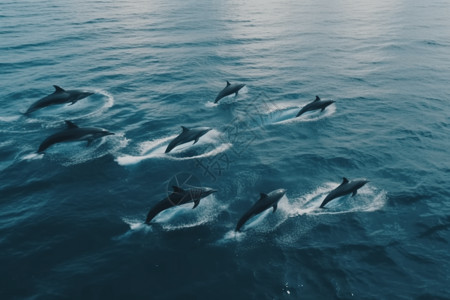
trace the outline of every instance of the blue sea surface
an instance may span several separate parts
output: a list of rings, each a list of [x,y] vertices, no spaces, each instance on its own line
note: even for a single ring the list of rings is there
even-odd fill
[[[2,0],[0,8],[0,299],[450,299],[450,104],[450,3],[446,1],[366,1],[255,1],[152,1],[81,0],[77,1]],[[148,226],[143,223],[150,208],[171,193],[173,184],[211,187],[219,191],[201,200],[197,209],[188,204],[162,211]],[[45,138],[65,128],[64,119],[83,127],[102,127],[116,134],[95,140],[89,147],[83,142],[56,144],[43,154],[35,153]],[[53,85],[96,93],[71,105],[54,105],[24,116],[24,112],[36,101],[54,91]],[[238,233],[234,231],[238,219],[259,199],[259,195],[280,188],[288,189],[274,214],[271,209],[251,219]],[[326,195],[345,178],[370,180],[355,196],[344,196],[318,209]],[[167,144],[181,132],[181,126],[213,128],[196,143],[184,144],[165,155]],[[336,102],[322,111],[313,111],[296,118],[298,111],[317,96]],[[237,94],[213,102],[227,82],[247,84]]]

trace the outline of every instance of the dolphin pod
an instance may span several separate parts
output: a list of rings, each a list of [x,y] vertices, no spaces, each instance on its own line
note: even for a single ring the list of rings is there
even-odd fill
[[[321,109],[321,111],[324,111],[326,107],[334,103],[336,101],[332,100],[321,100],[319,96],[316,96],[315,100],[314,101],[309,103],[302,108],[298,113],[296,116],[297,117],[308,111],[311,111]]]
[[[278,189],[273,191],[268,194],[260,193],[260,199],[241,217],[236,226],[235,231],[239,231],[244,224],[252,217],[263,212],[273,206],[273,212],[275,212],[277,208],[277,205],[280,199],[285,195],[286,191],[285,189]]]
[[[336,188],[329,193],[323,201],[320,206],[320,208],[324,208],[325,205],[331,201],[339,197],[341,197],[349,194],[352,193],[352,197],[356,195],[357,194],[357,190],[365,185],[369,181],[365,180],[358,180],[350,181],[346,178],[344,176],[342,183]]]
[[[81,128],[76,125],[70,121],[65,121],[67,128],[48,137],[41,143],[37,152],[41,153],[51,146],[58,143],[70,142],[81,141],[87,141],[88,147],[92,142],[93,140],[109,135],[113,135],[115,134],[101,128]]]
[[[160,201],[149,210],[144,224],[150,224],[154,217],[164,210],[177,206],[189,203],[194,203],[193,209],[197,207],[202,199],[218,191],[207,187],[192,187],[185,189],[177,186],[173,186],[173,192],[167,197]],[[54,144],[78,141],[87,141],[88,146],[95,140],[110,135],[115,134],[102,128],[81,128],[70,121],[65,121],[67,128],[46,138],[39,146],[38,153],[42,153]],[[54,85],[55,92],[39,100],[30,106],[24,114],[29,114],[35,111],[48,106],[67,103],[73,104],[80,100],[90,96],[95,93],[76,90],[65,90],[58,86]],[[240,231],[247,221],[253,217],[272,207],[275,213],[279,201],[286,193],[286,189],[278,189],[267,194],[261,193],[259,200],[239,219],[234,231]],[[319,207],[324,208],[326,204],[335,199],[349,194],[356,195],[358,190],[365,185],[369,181],[363,179],[350,181],[344,177],[342,183],[328,194]],[[208,127],[189,128],[182,126],[182,132],[174,139],[170,142],[164,153],[168,153],[176,147],[183,144],[193,141],[197,143],[201,137],[212,129]],[[327,107],[336,101],[330,100],[321,100],[317,95],[315,100],[301,108],[296,117],[298,117],[308,111],[319,110],[323,111]],[[243,88],[246,84],[231,84],[227,80],[227,85],[217,96],[214,103],[227,96],[233,94],[238,95],[239,90]]]
[[[221,99],[225,97],[234,93],[236,97],[238,94],[239,90],[243,88],[246,85],[244,84],[230,84],[230,82],[228,81],[226,81],[227,83],[226,87],[220,91],[216,98],[215,99],[214,103],[216,103]]]
[[[161,212],[167,209],[177,206],[193,202],[194,203],[193,210],[199,205],[201,199],[202,199],[217,191],[213,189],[205,187],[192,187],[187,189],[183,189],[177,186],[173,186],[173,191],[170,195],[159,202],[154,206],[150,210],[147,215],[146,219],[145,224],[149,224],[152,219]]]
[[[42,98],[31,105],[25,113],[27,115],[42,108],[44,108],[53,105],[69,103],[74,104],[78,101],[87,97],[95,93],[76,90],[66,90],[54,84],[55,91],[51,94],[46,96],[47,97]]]
[[[165,153],[169,153],[171,150],[180,145],[191,141],[195,141],[194,142],[193,144],[197,143],[200,138],[201,137],[211,130],[213,128],[205,127],[201,127],[188,129],[187,127],[181,126],[182,130],[182,132],[175,139],[170,142],[165,151]]]

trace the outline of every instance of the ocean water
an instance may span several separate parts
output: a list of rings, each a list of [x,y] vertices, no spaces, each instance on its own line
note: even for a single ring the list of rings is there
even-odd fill
[[[450,3],[446,1],[287,1],[151,1],[81,1],[3,0],[0,6],[0,299],[450,299],[450,162],[448,154],[450,143]],[[174,183],[214,187],[218,192],[202,200],[195,210],[190,204],[163,211],[150,226],[143,224],[148,210],[170,192]],[[101,127],[116,133],[86,146],[84,142],[58,144],[42,154],[35,153],[44,138],[64,128],[64,120],[70,120],[82,127]],[[27,116],[23,114],[33,102],[53,92],[53,85],[96,92],[73,105],[47,107]],[[238,220],[263,193],[280,188],[288,189],[274,213],[267,211],[249,221],[240,233],[233,232]],[[342,181],[342,177],[369,179],[355,197],[347,196],[329,203],[326,209],[317,208],[325,196]],[[186,144],[165,155],[167,144],[182,131],[180,126],[213,128],[194,145]],[[299,109],[317,96],[337,101],[322,112],[316,111],[294,118]],[[227,81],[247,84],[239,93],[212,103]]]

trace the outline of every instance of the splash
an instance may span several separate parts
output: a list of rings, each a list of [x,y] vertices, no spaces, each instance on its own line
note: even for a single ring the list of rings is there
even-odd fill
[[[141,143],[138,147],[139,151],[139,155],[134,156],[132,155],[123,155],[116,158],[116,161],[123,166],[137,164],[148,159],[158,159],[185,160],[196,159],[214,156],[220,153],[227,151],[232,145],[229,143],[223,143],[221,140],[221,133],[216,130],[212,130],[205,134],[194,146],[191,142],[178,146],[169,153],[164,153],[170,141],[174,139],[177,135],[175,135]]]
[[[25,133],[38,132],[45,128],[58,128],[61,124],[61,120],[68,119],[75,121],[82,119],[90,119],[101,114],[106,110],[114,105],[114,97],[108,92],[101,90],[93,90],[95,94],[79,101],[74,104],[58,105],[49,106],[34,112],[28,116],[23,115],[3,116],[0,117],[0,132],[15,133]]]
[[[291,217],[302,215],[314,215],[341,214],[355,212],[370,212],[379,210],[384,206],[387,200],[386,192],[368,184],[360,189],[355,197],[349,195],[338,198],[328,203],[327,208],[323,209],[319,208],[319,207],[323,200],[328,194],[330,192],[340,184],[328,182],[318,188],[312,192],[299,197],[292,202],[289,209]]]
[[[218,201],[213,195],[211,195],[201,200],[200,204],[196,209],[192,209],[193,203],[177,206],[163,211],[156,216],[152,221],[152,223],[156,223],[158,228],[160,228],[164,231],[173,231],[197,227],[214,221],[223,210],[227,209],[227,206]],[[154,231],[154,226],[145,224],[142,219],[130,218],[121,218],[129,226],[129,230],[117,238],[121,239],[129,236],[134,232],[142,232],[146,233]]]
[[[45,158],[58,163],[64,166],[68,166],[80,164],[103,156],[110,153],[114,153],[123,148],[128,144],[129,140],[125,138],[123,133],[119,133],[114,135],[109,136],[96,140],[91,145],[86,146],[87,141],[79,141],[66,143],[62,143],[53,145],[45,151],[45,154],[32,153],[28,153],[20,157],[18,160],[32,160]]]
[[[317,110],[305,113],[298,117],[296,117],[297,114],[304,105],[309,103],[303,103],[297,106],[297,105],[294,106],[290,103],[284,103],[278,104],[277,102],[277,107],[271,109],[267,111],[265,115],[260,116],[261,122],[264,125],[274,125],[291,123],[304,122],[312,122],[317,121],[331,116],[336,113],[336,108],[335,104],[330,105],[323,111]]]

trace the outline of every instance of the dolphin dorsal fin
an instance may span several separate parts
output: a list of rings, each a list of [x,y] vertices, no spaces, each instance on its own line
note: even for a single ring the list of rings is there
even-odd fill
[[[316,95],[316,97],[314,101],[314,102],[319,101],[321,100],[319,96]]]
[[[268,195],[264,193],[260,193],[260,195],[261,199],[269,197],[268,196]]]
[[[227,81],[227,87],[231,85],[229,81],[227,79],[226,83]]]
[[[67,126],[67,129],[70,129],[79,128],[77,125],[70,121],[66,120],[65,122]]]
[[[180,187],[176,186],[172,186],[174,192],[179,193],[184,193],[184,190]]]
[[[186,127],[184,126],[181,126],[182,130],[182,132],[186,132],[190,130]]]
[[[341,186],[342,184],[346,184],[350,181],[345,177],[343,177],[343,183],[342,181]]]
[[[65,92],[65,90],[60,87],[56,85],[53,85],[55,89],[55,92]]]

